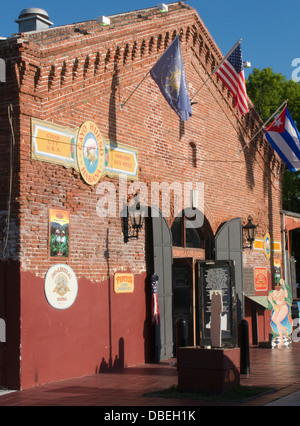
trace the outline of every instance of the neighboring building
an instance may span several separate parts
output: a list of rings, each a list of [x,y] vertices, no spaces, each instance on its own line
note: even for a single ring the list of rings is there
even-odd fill
[[[300,285],[299,281],[300,277],[299,252],[300,251],[299,244],[300,215],[300,214],[288,211],[282,210],[282,224],[284,232],[283,231],[284,263],[285,277],[291,288],[293,300],[299,303],[300,297]]]
[[[130,366],[173,356],[175,320],[186,315],[191,321],[192,344],[198,342],[196,290],[198,261],[230,258],[236,261],[236,283],[238,295],[238,320],[245,316],[249,322],[251,344],[269,340],[270,314],[265,308],[266,297],[272,288],[275,260],[282,263],[281,206],[281,188],[282,164],[261,134],[247,148],[245,144],[263,124],[249,99],[250,113],[238,120],[231,95],[215,75],[211,78],[194,100],[192,119],[182,123],[166,102],[154,81],[148,76],[124,107],[120,107],[179,33],[190,98],[194,95],[223,56],[196,11],[181,2],[171,4],[167,13],[154,8],[112,16],[108,27],[95,20],[52,28],[47,13],[39,10],[22,11],[20,22],[39,19],[37,30],[22,32],[0,42],[0,56],[6,62],[6,83],[0,83],[1,104],[0,115],[0,229],[2,242],[0,269],[0,317],[6,321],[6,343],[0,343],[0,383],[12,389],[23,389],[49,382],[92,374],[114,367]],[[143,206],[158,205],[156,218],[147,217],[138,239],[126,239],[126,227],[131,225],[121,216],[128,201],[139,189]],[[158,297],[161,318],[159,354],[151,317],[151,276],[155,273],[159,276]],[[258,226],[254,250],[247,249],[242,229],[250,214]],[[179,217],[184,207],[198,207],[204,218],[202,228],[189,228],[187,217]],[[193,197],[178,207],[172,194],[182,194],[185,183],[193,183]],[[157,198],[155,182],[172,188],[170,199],[170,214],[166,214],[167,192]],[[127,183],[118,178],[127,175]]]

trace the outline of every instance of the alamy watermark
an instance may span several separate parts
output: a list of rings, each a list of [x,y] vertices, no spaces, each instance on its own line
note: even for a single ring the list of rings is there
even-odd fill
[[[299,343],[300,341],[300,318],[295,318],[293,321],[293,330],[294,328],[292,335],[292,341],[295,343]]]
[[[138,210],[142,207],[144,217],[159,217],[161,213],[165,218],[174,217],[182,217],[183,213],[187,219],[186,227],[198,229],[202,227],[204,223],[204,182],[187,182],[183,183],[177,182],[170,183],[164,182],[152,182],[148,185],[144,182],[133,182],[128,186],[127,177],[120,177],[118,186],[111,182],[101,182],[97,187],[97,195],[100,197],[97,202],[96,210],[99,217],[104,217],[113,218],[118,217],[123,218],[127,217],[129,207],[132,216]]]
[[[292,80],[298,83],[299,81],[300,83],[300,58],[294,58],[292,62],[292,67],[295,68],[293,72],[292,73]]]

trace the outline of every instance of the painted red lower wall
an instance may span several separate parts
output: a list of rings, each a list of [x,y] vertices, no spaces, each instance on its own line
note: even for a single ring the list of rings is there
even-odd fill
[[[70,309],[61,311],[55,309],[48,304],[44,292],[44,280],[28,272],[21,274],[21,341],[22,345],[21,356],[21,388],[24,389],[50,382],[89,375],[103,371],[108,367],[115,367],[130,366],[145,362],[145,340],[147,336],[146,311],[145,274],[135,277],[135,289],[133,294],[115,294],[113,290],[113,278],[100,284],[95,284],[84,279],[78,281],[79,290],[77,298],[74,304]]]
[[[0,261],[0,318],[4,319],[6,326],[6,343],[0,343],[0,386],[15,390],[20,389],[20,303],[20,265],[18,261],[9,260],[9,261]]]

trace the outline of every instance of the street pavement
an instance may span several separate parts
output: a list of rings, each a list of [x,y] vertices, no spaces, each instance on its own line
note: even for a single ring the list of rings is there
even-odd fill
[[[300,406],[300,343],[294,343],[292,348],[278,349],[270,349],[254,347],[250,349],[250,375],[241,375],[241,386],[258,386],[270,388],[268,392],[258,397],[240,402],[225,401],[221,398],[217,401],[202,401],[191,398],[187,399],[171,398],[166,399],[155,396],[155,392],[177,385],[178,375],[175,360],[164,361],[159,364],[147,364],[123,369],[76,379],[72,379],[48,384],[20,391],[0,393],[0,406],[87,406],[110,407],[141,407],[186,407],[221,406]]]

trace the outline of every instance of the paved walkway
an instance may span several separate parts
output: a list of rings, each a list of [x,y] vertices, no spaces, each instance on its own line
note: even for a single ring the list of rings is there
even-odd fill
[[[300,405],[300,344],[294,344],[292,349],[273,350],[269,349],[251,348],[250,354],[251,362],[250,376],[241,375],[241,384],[245,386],[260,386],[273,388],[272,392],[258,398],[241,403],[215,402],[207,402],[194,400],[176,399],[166,399],[143,396],[145,394],[168,388],[173,385],[177,385],[177,370],[173,362],[164,362],[158,365],[154,364],[149,364],[103,374],[99,374],[79,379],[74,379],[42,386],[18,392],[0,394],[0,406],[91,406],[114,407],[191,407],[210,405],[229,405],[258,406],[271,404],[282,405]]]

